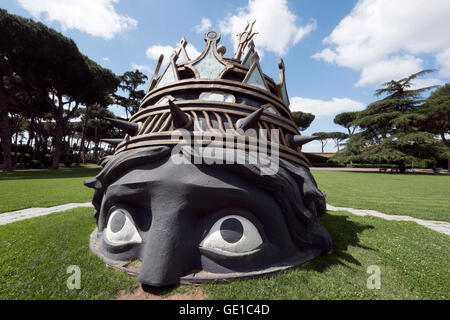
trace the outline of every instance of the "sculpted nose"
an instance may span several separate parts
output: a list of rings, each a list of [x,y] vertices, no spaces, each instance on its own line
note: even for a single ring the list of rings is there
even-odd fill
[[[176,213],[174,214],[154,215],[151,227],[146,239],[146,245],[144,249],[141,268],[138,280],[142,283],[153,286],[165,286],[177,284],[179,282],[179,278],[193,269],[196,247],[194,243],[194,233],[187,220],[186,215]]]

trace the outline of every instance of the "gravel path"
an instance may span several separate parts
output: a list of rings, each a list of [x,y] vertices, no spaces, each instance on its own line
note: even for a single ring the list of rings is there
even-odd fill
[[[10,212],[0,213],[0,225],[3,225],[23,220],[40,216],[46,215],[57,212],[65,211],[73,208],[84,207],[92,207],[92,203],[70,203],[67,204],[45,208],[31,208],[14,211]]]
[[[327,210],[334,211],[344,211],[349,212],[355,215],[362,216],[373,216],[392,221],[410,221],[415,222],[421,225],[438,232],[448,235],[450,235],[450,223],[446,222],[429,220],[425,220],[414,218],[409,216],[397,215],[389,215],[373,210],[356,209],[344,207],[337,207],[327,204]]]
[[[392,221],[410,221],[415,222],[425,227],[443,234],[450,235],[450,223],[446,222],[429,220],[424,220],[402,215],[389,215],[373,210],[356,209],[344,207],[337,207],[327,204],[327,210],[334,211],[346,211],[358,216],[373,216]],[[0,214],[0,225],[4,225],[15,222],[27,219],[50,214],[52,213],[64,211],[74,208],[83,207],[92,207],[92,203],[72,203],[46,208],[32,208],[9,212],[3,213]]]

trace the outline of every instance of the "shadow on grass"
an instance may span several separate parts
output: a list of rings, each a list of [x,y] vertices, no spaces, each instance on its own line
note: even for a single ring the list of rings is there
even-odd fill
[[[93,177],[99,172],[101,168],[72,168],[68,169],[60,169],[56,170],[48,169],[44,169],[32,171],[24,171],[4,172],[0,172],[0,181],[12,180],[33,179],[49,179],[68,178],[72,178]]]
[[[376,249],[365,246],[359,243],[359,234],[366,230],[375,228],[370,225],[366,225],[348,220],[348,216],[327,214],[320,219],[320,223],[327,229],[331,236],[332,240],[332,252],[330,255],[323,257],[318,257],[305,267],[306,268],[321,272],[334,265],[339,264],[349,268],[348,263],[361,266],[361,263],[355,258],[347,252],[349,246],[358,247],[367,250],[377,251]]]

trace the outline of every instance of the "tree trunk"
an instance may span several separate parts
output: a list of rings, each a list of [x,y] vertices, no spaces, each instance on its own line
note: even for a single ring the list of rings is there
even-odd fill
[[[95,163],[98,163],[99,161],[99,143],[100,142],[96,141],[94,149],[94,155]]]
[[[14,152],[15,154],[14,159],[14,163],[17,163],[18,161],[18,138],[19,132],[17,131],[15,135],[14,148]]]
[[[405,173],[406,171],[406,165],[404,161],[402,161],[399,163],[399,167],[400,173]]]
[[[26,150],[28,151],[29,148],[32,140],[34,139],[35,134],[34,125],[35,119],[32,117],[31,117],[28,131],[28,135],[27,146]]]
[[[89,151],[91,142],[90,141],[87,141],[86,140],[87,144],[84,148],[83,152],[82,156],[83,154],[83,165],[87,164],[86,163],[86,150],[87,150],[89,154]]]
[[[56,130],[54,140],[54,151],[52,163],[52,169],[58,169],[59,167],[59,163],[60,157],[62,153],[63,143],[62,141],[63,137],[63,129],[61,125],[57,119],[56,124]]]
[[[11,132],[8,114],[8,111],[6,95],[2,88],[0,88],[0,136],[2,145],[3,155],[3,171],[12,171],[11,150]]]
[[[55,127],[56,125],[55,131],[55,135],[53,138],[53,144],[54,150],[52,162],[52,169],[58,169],[59,167],[60,156],[61,156],[63,149],[63,145],[64,129],[63,124],[64,120],[63,115],[63,103],[62,98],[60,95],[58,98],[58,106],[55,106],[54,111]]]
[[[39,142],[38,141],[38,135],[37,133],[35,134],[34,143],[33,154],[32,159],[35,160],[36,158],[36,154],[37,156]]]
[[[58,104],[53,105],[54,116],[56,128],[55,133],[53,144],[54,148],[54,151],[52,163],[52,169],[59,169],[59,159],[63,152],[65,134],[67,130],[67,123],[69,119],[70,114],[69,113],[65,119],[64,116],[64,104],[62,95],[58,93],[57,99],[58,97]],[[74,109],[71,110],[74,111]]]
[[[94,138],[95,136],[94,143],[94,155],[95,163],[98,163],[98,143],[99,145],[98,137],[98,126],[97,128],[96,126],[94,131],[95,133]]]
[[[440,135],[441,135],[442,140],[446,146],[450,148],[450,141],[447,140],[445,136],[445,133],[441,133]]]
[[[82,129],[82,133],[80,146],[79,153],[77,159],[77,166],[81,165],[80,164],[80,158],[82,158],[82,161],[84,165],[85,163],[85,157],[86,159],[85,152],[85,147],[84,145],[86,133],[86,129],[88,124],[89,116],[89,107],[87,104],[86,108],[83,126]]]

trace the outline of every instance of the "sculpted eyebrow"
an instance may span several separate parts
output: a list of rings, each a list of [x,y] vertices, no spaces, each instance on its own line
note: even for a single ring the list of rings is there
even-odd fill
[[[128,184],[112,185],[108,187],[105,195],[109,201],[114,201],[127,200],[132,201],[135,199],[141,199],[148,196],[148,186],[144,183],[130,183]]]

